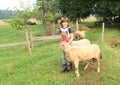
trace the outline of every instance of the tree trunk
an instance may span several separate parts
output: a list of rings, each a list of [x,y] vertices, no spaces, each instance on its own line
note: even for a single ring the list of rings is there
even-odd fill
[[[50,23],[46,25],[45,30],[46,36],[56,35],[55,34],[55,23],[54,22],[50,22]]]
[[[51,31],[51,35],[55,35],[55,23],[53,22],[49,23],[51,24],[51,29],[52,27]]]

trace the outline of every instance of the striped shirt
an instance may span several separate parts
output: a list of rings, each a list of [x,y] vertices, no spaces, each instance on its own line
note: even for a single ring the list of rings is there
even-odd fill
[[[62,41],[64,41],[68,42],[70,37],[70,35],[72,32],[72,31],[71,27],[67,27],[69,28],[60,28],[60,30]]]

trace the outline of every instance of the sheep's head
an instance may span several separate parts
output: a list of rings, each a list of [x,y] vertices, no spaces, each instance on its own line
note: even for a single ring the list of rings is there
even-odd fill
[[[60,48],[63,50],[64,50],[69,47],[69,44],[66,42],[62,41],[60,44]]]
[[[76,40],[84,39],[85,37],[85,31],[75,31],[74,35],[75,35]]]

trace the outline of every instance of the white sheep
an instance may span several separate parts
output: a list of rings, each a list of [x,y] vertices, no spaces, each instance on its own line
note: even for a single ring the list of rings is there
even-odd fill
[[[66,56],[68,60],[69,61],[73,62],[75,67],[75,71],[76,77],[79,77],[78,66],[79,68],[79,62],[81,61],[85,61],[86,62],[87,60],[87,63],[84,69],[85,70],[86,70],[90,62],[90,60],[94,58],[95,59],[96,59],[98,64],[97,73],[100,73],[100,58],[102,58],[101,50],[100,49],[98,45],[94,44],[82,46],[79,47],[73,46],[68,45],[68,43],[62,42],[61,43],[61,48],[66,54]]]
[[[86,45],[90,45],[91,44],[89,40],[87,39],[80,39],[82,40],[72,41],[71,46],[77,46],[77,47]],[[93,62],[96,61],[94,60],[96,59],[93,59],[89,61]],[[87,62],[89,62],[88,60]]]
[[[76,40],[84,39],[85,37],[85,31],[75,31],[74,35]]]
[[[83,39],[76,41],[72,41],[71,44],[71,46],[80,46],[87,45],[91,44],[89,40],[87,39]]]

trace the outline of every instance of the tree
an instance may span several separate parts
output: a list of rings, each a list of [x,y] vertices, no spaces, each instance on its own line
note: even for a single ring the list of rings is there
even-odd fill
[[[99,16],[105,18],[112,19],[114,16],[116,20],[116,16],[118,20],[116,21],[119,21],[120,19],[120,1],[116,0],[90,0],[92,1],[86,0],[59,0],[60,4],[59,2],[60,6],[59,5],[60,9],[60,10],[63,16],[66,16],[73,20],[77,19],[75,20],[77,20],[81,18],[85,18],[87,17],[91,14]]]
[[[59,9],[58,8],[59,4],[59,0],[37,0],[38,11],[41,11],[42,15],[41,14],[42,18],[41,17],[42,21],[43,25],[44,23],[45,32],[48,33],[47,31],[51,31],[49,30],[51,29],[47,30],[46,27],[49,27],[45,25],[50,24],[54,27],[51,28],[54,28],[50,30],[56,31],[53,29],[55,29],[55,25],[53,24],[55,24],[55,20],[60,16],[59,13]],[[47,34],[46,33],[46,35],[47,35]]]
[[[29,6],[25,7],[24,8],[24,4],[22,2],[20,5],[22,9],[22,10],[18,8],[15,9],[15,17],[14,15],[13,19],[11,19],[10,23],[12,27],[16,28],[20,30],[23,30],[25,32],[27,45],[29,53],[30,56],[32,54],[31,50],[30,43],[28,36],[28,28],[26,23],[31,17],[32,19],[33,13],[31,9],[31,6],[27,5]]]
[[[100,16],[109,20],[111,20],[115,17],[120,17],[120,1],[114,0],[111,1],[107,0],[100,0],[102,1],[97,1],[94,6],[93,14]]]
[[[37,0],[37,2],[38,10],[42,12],[42,16],[43,20],[42,18],[43,22],[44,23],[45,23],[53,21],[58,17],[59,17],[59,12],[58,14],[59,10],[59,7],[58,9],[59,5],[59,0]]]
[[[64,1],[65,0],[60,0],[60,9],[63,15],[66,16],[70,17],[71,19],[78,18],[84,18],[88,17],[91,13],[92,8],[95,2],[94,1],[96,0],[92,0],[89,2],[85,0],[76,0],[72,1],[74,0],[70,0]]]
[[[0,10],[0,19],[11,19],[14,15],[14,11],[12,11],[8,9],[4,10]]]
[[[65,0],[67,1],[63,0],[60,0],[60,9],[64,17],[65,16],[66,16],[73,20],[76,20],[76,24],[77,24],[79,19],[81,18],[85,18],[89,16],[91,13],[92,8],[95,0],[92,0],[89,2],[85,0]],[[78,27],[77,25],[77,29],[78,31]]]
[[[42,15],[42,11],[39,10],[39,6],[37,4],[34,8],[34,10],[32,12],[32,17],[38,20],[38,21],[42,21],[43,17]]]

